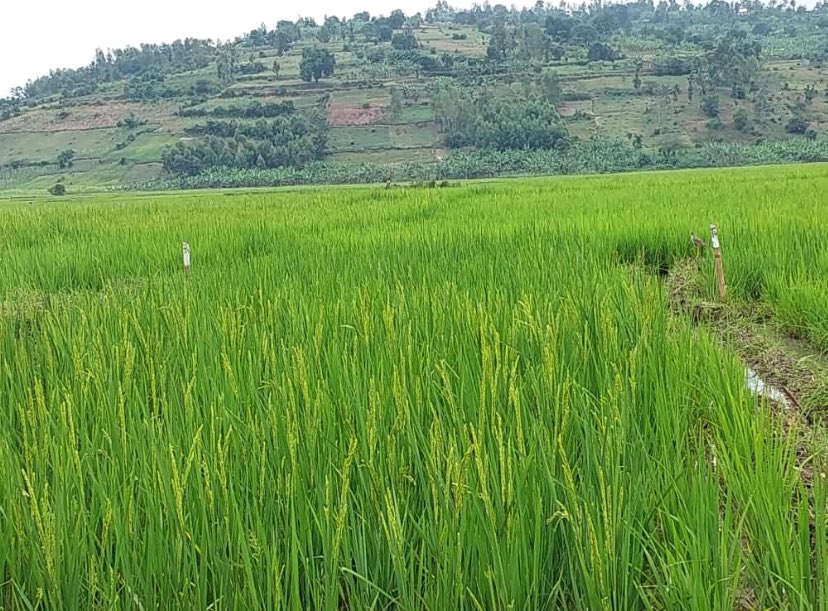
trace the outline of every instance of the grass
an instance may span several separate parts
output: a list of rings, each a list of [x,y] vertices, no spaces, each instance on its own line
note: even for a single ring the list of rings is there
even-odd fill
[[[0,134],[0,164],[6,164],[16,160],[26,159],[32,161],[55,161],[58,152],[68,149],[74,149],[80,157],[95,157],[103,155],[115,148],[116,143],[126,137],[127,131],[117,128],[83,131],[37,132]]]
[[[331,128],[330,133],[330,145],[333,152],[345,150],[359,150],[384,148],[388,148],[391,144],[391,139],[390,128],[386,126],[378,125],[377,126],[355,127],[339,127]]]
[[[728,609],[749,604],[758,608],[823,608],[827,603],[826,485],[820,476],[806,487],[797,470],[800,449],[744,387],[744,366],[706,333],[673,316],[659,274],[690,253],[688,233],[719,223],[733,299],[761,301],[783,322],[800,317],[816,342],[827,313],[828,218],[819,204],[828,182],[823,166],[479,183],[448,189],[375,188],[125,195],[5,204],[0,211],[0,409],[5,425],[0,433],[0,603],[5,608],[435,608]],[[181,241],[193,247],[193,272],[186,279],[180,269]],[[808,457],[817,473],[824,473],[825,456],[813,447]],[[713,291],[712,272],[703,266],[702,291]]]
[[[435,127],[431,125],[421,128],[414,125],[397,125],[390,127],[390,135],[392,144],[396,147],[433,147],[438,148],[442,146],[440,136]]]
[[[458,53],[474,57],[484,57],[488,38],[472,28],[462,27],[451,27],[439,28],[426,26],[415,31],[418,40],[423,47],[436,49],[439,53]],[[466,35],[465,39],[457,40],[453,39],[453,34]]]
[[[436,156],[434,150],[430,148],[412,148],[408,149],[388,150],[369,150],[349,152],[333,153],[330,157],[331,162],[340,162],[348,164],[357,163],[376,164],[374,163],[393,164],[410,162],[415,163],[427,163],[436,161]]]
[[[178,136],[160,131],[145,133],[138,135],[136,139],[125,148],[120,150],[115,149],[108,152],[104,159],[110,161],[118,161],[123,157],[127,158],[130,162],[152,162],[156,161],[160,162],[163,152],[166,147],[174,145],[178,140]]]
[[[353,152],[372,152],[380,149],[386,155],[398,152],[388,149],[422,148],[439,146],[439,136],[433,126],[419,127],[415,125],[374,125],[362,127],[336,127],[331,129],[331,149],[333,154]],[[377,161],[383,162],[378,156]]]
[[[162,174],[162,165],[158,162],[130,163],[123,166],[116,162],[108,161],[103,162],[95,161],[78,163],[73,167],[74,171],[66,174],[55,173],[53,168],[47,173],[26,173],[20,178],[9,184],[7,188],[16,192],[29,195],[36,194],[40,198],[58,181],[62,182],[71,193],[84,192],[97,192],[110,187],[117,187],[127,181],[147,181],[160,178]]]
[[[434,112],[430,105],[420,105],[416,106],[406,106],[402,109],[400,117],[400,123],[406,123],[431,122],[434,120]]]
[[[390,94],[387,89],[377,88],[367,88],[363,89],[357,89],[338,91],[332,95],[332,103],[339,105],[361,107],[364,103],[368,103],[374,106],[378,105],[387,106],[390,99]]]

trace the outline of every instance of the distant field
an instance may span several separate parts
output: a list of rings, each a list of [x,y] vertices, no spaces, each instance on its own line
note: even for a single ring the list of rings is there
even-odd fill
[[[786,378],[794,408],[751,395],[737,347],[761,330],[775,329],[785,342],[752,353],[750,364],[777,375],[788,344],[797,346],[794,365],[818,364],[828,346],[828,217],[822,201],[828,185],[825,165],[473,183],[437,189],[399,187],[113,195],[0,202],[0,470],[0,606],[5,608],[466,609],[822,609],[828,603],[826,394],[799,394],[801,380]],[[730,296],[720,302],[709,252],[695,253],[688,234],[706,236],[711,221],[719,224]],[[180,267],[184,240],[192,249],[192,272],[186,277]]]
[[[484,57],[488,38],[473,28],[462,27],[428,26],[419,30],[416,35],[419,41],[428,48],[433,48],[441,52],[460,53],[474,57]],[[454,39],[454,35],[466,37],[462,39]]]

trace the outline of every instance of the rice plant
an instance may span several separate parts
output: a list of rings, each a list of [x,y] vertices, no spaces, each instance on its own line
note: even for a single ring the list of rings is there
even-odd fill
[[[744,385],[744,366],[706,332],[671,312],[660,274],[694,252],[687,233],[719,224],[732,299],[759,301],[814,342],[828,347],[828,219],[820,200],[828,185],[824,166],[467,184],[458,189],[365,189],[137,194],[6,205],[0,211],[0,547],[0,609],[388,609],[640,609],[827,608],[826,466],[820,447],[803,445]],[[715,290],[709,258],[698,263],[711,300]],[[192,245],[192,274],[181,273],[181,244]]]

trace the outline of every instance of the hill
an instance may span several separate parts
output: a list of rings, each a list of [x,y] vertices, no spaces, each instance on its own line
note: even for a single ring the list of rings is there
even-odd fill
[[[705,6],[642,2],[606,6],[511,9],[496,4],[459,11],[442,2],[424,14],[358,15],[264,25],[228,43],[187,39],[165,44],[98,52],[88,67],[58,71],[31,81],[0,102],[0,190],[41,191],[60,183],[68,192],[106,188],[147,188],[432,179],[515,173],[566,173],[828,159],[825,129],[828,122],[828,3],[809,10],[790,4],[729,4],[716,0]]]

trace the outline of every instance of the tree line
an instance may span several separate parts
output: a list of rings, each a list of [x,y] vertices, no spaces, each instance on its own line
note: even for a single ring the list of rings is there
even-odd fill
[[[567,148],[569,141],[568,134],[553,103],[541,95],[508,99],[499,98],[486,92],[471,93],[448,79],[440,79],[435,84],[432,94],[432,103],[437,123],[444,134],[445,144],[450,148],[473,148],[481,150],[534,150]]]
[[[54,95],[62,95],[68,98],[94,93],[101,84],[137,77],[147,74],[159,78],[166,74],[171,74],[208,67],[215,57],[218,49],[212,41],[188,38],[168,44],[143,44],[138,47],[128,47],[105,52],[99,49],[95,52],[95,57],[89,65],[76,69],[53,70],[47,75],[28,82],[25,86],[15,88],[12,92],[12,97],[23,99],[34,100]]]
[[[162,159],[165,170],[174,176],[193,175],[215,168],[244,169],[254,168],[267,169],[286,167],[301,167],[310,162],[324,159],[328,152],[328,126],[324,108],[326,100],[318,108],[307,114],[295,114],[251,122],[232,120],[211,120],[193,127],[187,131],[200,139],[193,141],[180,141],[164,152]]]
[[[291,115],[296,111],[294,102],[289,100],[281,102],[269,102],[263,103],[255,100],[243,106],[226,106],[218,105],[211,109],[193,107],[181,109],[177,114],[182,117],[205,117],[255,119],[260,118],[272,118]]]

